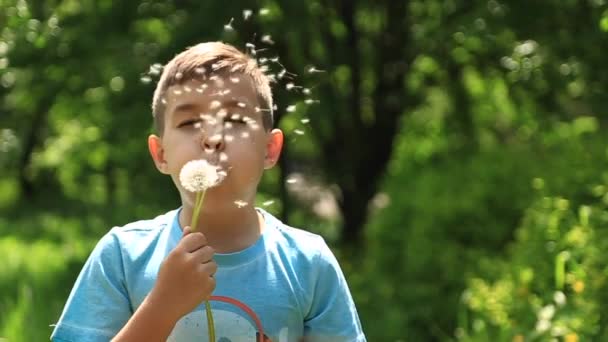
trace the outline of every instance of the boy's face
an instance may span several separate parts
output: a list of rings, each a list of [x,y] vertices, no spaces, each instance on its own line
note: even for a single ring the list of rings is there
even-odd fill
[[[193,205],[195,195],[183,189],[179,181],[179,174],[183,165],[192,160],[204,159],[226,172],[226,176],[219,185],[208,190],[206,194],[214,199],[206,202],[206,206],[227,205],[252,204],[263,170],[274,166],[279,156],[283,140],[282,132],[278,128],[268,132],[263,126],[262,119],[263,112],[255,109],[259,106],[253,82],[247,75],[231,74],[224,77],[218,75],[204,81],[190,80],[181,85],[170,86],[166,92],[165,127],[161,137],[151,135],[148,140],[150,152],[159,171],[171,176],[179,191],[183,201]]]

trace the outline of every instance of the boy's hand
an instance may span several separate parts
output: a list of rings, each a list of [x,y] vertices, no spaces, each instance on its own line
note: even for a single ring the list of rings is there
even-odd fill
[[[213,277],[217,270],[217,264],[213,260],[214,250],[207,243],[205,236],[199,232],[192,233],[190,227],[185,227],[182,238],[174,250],[170,252],[161,265],[156,283],[150,294],[150,299],[159,304],[163,311],[174,314],[177,320],[193,310],[202,302],[209,298],[216,285],[216,281]]]

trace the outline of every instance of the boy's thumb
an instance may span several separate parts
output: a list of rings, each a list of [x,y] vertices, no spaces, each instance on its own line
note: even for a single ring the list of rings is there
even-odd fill
[[[186,226],[183,230],[183,234],[182,237],[184,237],[192,232],[192,230],[190,226]]]

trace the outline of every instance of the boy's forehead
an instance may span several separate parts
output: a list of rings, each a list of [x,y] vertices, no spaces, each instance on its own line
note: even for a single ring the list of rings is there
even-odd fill
[[[170,86],[165,93],[166,109],[166,113],[172,113],[177,108],[185,104],[193,105],[199,107],[209,107],[214,100],[225,104],[227,103],[238,104],[244,108],[248,108],[252,111],[259,106],[257,94],[253,82],[250,77],[242,74],[230,74],[226,75],[216,75],[208,77],[204,79],[191,79],[181,83]]]

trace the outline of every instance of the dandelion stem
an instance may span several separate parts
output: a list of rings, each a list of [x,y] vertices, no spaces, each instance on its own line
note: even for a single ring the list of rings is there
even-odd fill
[[[208,329],[209,329],[209,341],[211,342],[215,342],[215,335],[214,322],[210,304],[209,301],[205,301],[206,312]]]
[[[205,190],[196,192],[195,205],[193,211],[191,223],[191,227],[192,231],[197,231],[199,213],[203,203],[205,195]],[[209,342],[215,342],[215,333],[213,317],[210,304],[208,300],[205,300],[205,305],[207,320],[208,329],[209,335]]]
[[[191,227],[192,231],[198,231],[198,217],[203,201],[205,194],[205,190],[196,193],[196,198],[191,221]]]

